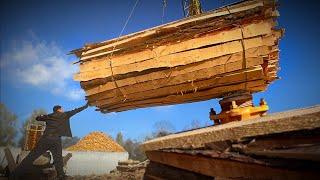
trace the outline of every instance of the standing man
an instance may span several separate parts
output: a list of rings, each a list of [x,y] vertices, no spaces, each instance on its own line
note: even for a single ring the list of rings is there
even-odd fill
[[[74,115],[80,112],[88,107],[88,102],[87,104],[79,108],[69,111],[65,112],[61,106],[57,105],[53,107],[53,113],[46,115],[41,115],[36,118],[37,121],[42,121],[46,122],[46,127],[42,137],[41,137],[36,146],[20,164],[15,170],[13,174],[14,178],[20,179],[18,177],[29,170],[33,165],[33,161],[34,161],[48,150],[53,154],[54,165],[58,175],[58,179],[64,179],[65,175],[63,169],[62,147],[61,140],[61,136],[65,136],[72,137],[70,126],[70,118]]]

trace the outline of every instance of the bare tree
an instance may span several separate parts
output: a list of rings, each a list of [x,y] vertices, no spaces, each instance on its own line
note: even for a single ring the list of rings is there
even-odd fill
[[[201,124],[199,120],[195,119],[196,120],[192,120],[191,125],[191,129],[196,129],[201,127]]]
[[[8,109],[7,108],[4,104],[0,103],[0,146],[14,145],[16,144],[15,141],[14,141],[17,134],[17,116]]]
[[[146,155],[145,154],[141,148],[141,146],[140,148],[141,142],[139,142],[132,140],[130,138],[128,139],[124,142],[124,146],[123,146],[125,150],[129,153],[129,157],[130,159],[142,161],[146,159]]]
[[[141,143],[140,141],[133,140],[129,138],[124,141],[123,138],[123,136],[121,132],[119,132],[116,137],[116,142],[117,140],[118,144],[122,145],[124,148],[129,154],[129,158],[132,159],[142,161],[146,159],[147,158],[144,152],[140,147]],[[173,131],[174,133],[174,127],[171,122],[164,120],[160,121],[157,121],[154,125],[154,130],[152,134],[152,135],[145,137],[145,140],[149,140],[154,138],[164,136],[172,133]],[[122,144],[120,143],[123,142]]]
[[[119,145],[123,146],[124,144],[123,136],[121,132],[118,132],[116,137],[116,141]]]
[[[173,133],[175,128],[174,127],[170,121],[164,120],[160,120],[162,121],[157,121],[154,125],[155,130],[153,134],[157,137],[163,136]]]
[[[191,121],[191,124],[184,127],[183,130],[187,130],[196,129],[202,127],[203,127],[200,122],[199,120],[195,119]]]

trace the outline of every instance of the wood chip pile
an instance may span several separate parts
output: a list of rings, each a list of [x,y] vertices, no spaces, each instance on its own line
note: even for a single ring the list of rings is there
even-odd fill
[[[104,152],[125,152],[125,149],[114,141],[110,137],[105,134],[101,132],[92,132],[83,138],[76,144],[66,149],[69,151],[85,151]]]
[[[81,87],[85,90],[88,101],[102,112],[116,112],[139,108],[193,102],[222,97],[228,93],[243,90],[251,92],[257,92],[265,90],[270,83],[277,79],[279,49],[278,42],[283,33],[283,29],[276,29],[276,19],[279,15],[275,1],[271,0],[250,0],[223,7],[200,15],[187,18],[146,30],[99,43],[87,45],[80,49],[71,51],[79,58],[80,73],[75,74],[74,79],[81,82]]]

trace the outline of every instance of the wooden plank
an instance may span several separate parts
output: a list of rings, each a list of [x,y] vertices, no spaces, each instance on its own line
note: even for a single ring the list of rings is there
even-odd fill
[[[316,129],[308,130],[310,129],[305,130],[272,134],[268,135],[245,138],[235,141],[226,141],[229,142],[227,147],[229,152],[234,152],[249,156],[253,156],[262,159],[267,160],[267,158],[271,158],[271,163],[276,158],[281,160],[282,164],[285,162],[289,162],[289,163],[283,166],[289,167],[291,165],[290,162],[299,160],[310,161],[316,163],[316,161],[320,161],[320,142],[320,129]],[[304,167],[310,169],[306,165],[302,165],[302,167],[293,167],[296,168],[300,168]],[[220,142],[216,142],[223,145],[224,141]],[[311,165],[311,163],[308,164]]]
[[[170,166],[166,166],[166,165],[150,161],[146,168],[146,170],[144,176],[144,180],[155,179],[159,180],[158,179],[164,180],[173,179],[194,180],[212,180],[212,177],[207,176],[197,173],[194,172],[181,169]]]
[[[222,57],[211,59],[201,62],[169,69],[164,70],[136,76],[123,79],[116,79],[117,87],[113,81],[107,80],[101,83],[96,83],[96,87],[90,87],[90,89],[87,89],[85,84],[84,87],[88,96],[120,87],[131,86],[137,84],[147,83],[149,80],[158,84],[156,81],[162,81],[169,78],[171,79],[168,83],[173,83],[174,79],[180,79],[176,84],[183,81],[201,79],[200,75],[203,74],[201,71],[207,72],[208,77],[211,77],[219,73],[234,71],[240,69],[232,68],[227,68],[228,64],[238,61],[243,61],[243,55],[241,52],[230,55],[227,55]],[[250,59],[261,56],[265,56],[269,51],[267,46],[263,46],[256,48],[252,48],[246,51],[246,54],[248,67],[251,67],[251,65],[257,65],[252,61],[250,63]],[[194,77],[194,74],[201,74],[198,76]],[[181,75],[183,77],[177,77]]]
[[[209,92],[205,91],[190,92],[173,95],[170,95],[165,97],[153,98],[138,101],[130,102],[126,103],[126,102],[116,105],[110,106],[106,104],[98,108],[105,110],[102,112],[119,112],[128,110],[148,107],[161,106],[171,105],[185,103],[189,103],[208,100],[215,98],[220,98],[226,93],[231,93],[231,92],[247,90],[253,93],[265,90],[266,86],[264,80],[259,80],[255,81],[244,83],[237,85],[224,86],[227,90],[223,94],[223,86],[214,88],[210,89],[209,88]],[[220,91],[215,94],[211,93],[214,91]]]
[[[111,75],[124,74],[131,72],[140,72],[144,70],[151,69],[167,67],[172,67],[180,65],[191,64],[189,63],[199,62],[208,59],[238,52],[241,52],[243,48],[240,41],[236,41],[229,44],[228,43],[212,47],[202,49],[198,49],[194,50],[166,56],[137,63],[131,64],[124,66],[115,67],[111,69],[106,69],[94,71],[85,72],[81,73],[75,75],[75,80],[88,80],[96,78],[101,78],[111,76]],[[273,45],[275,41],[274,36],[263,38],[256,38],[245,40],[245,49],[247,49],[261,45]],[[79,77],[80,79],[76,78]]]
[[[103,98],[111,98],[119,95],[119,88],[123,94],[128,98],[131,94],[151,90],[159,89],[165,87],[178,87],[186,84],[190,84],[195,85],[193,89],[197,87],[194,83],[202,80],[206,80],[210,79],[216,82],[216,78],[220,79],[222,75],[227,75],[234,72],[234,73],[245,72],[247,69],[243,69],[243,61],[238,61],[236,62],[230,62],[223,66],[218,66],[201,70],[195,71],[191,73],[182,74],[178,76],[172,76],[174,77],[169,76],[166,78],[158,79],[150,81],[140,83],[136,83],[128,86],[122,86],[122,87],[118,85],[118,88],[111,90],[106,91],[89,96],[86,97],[92,101],[94,101]],[[261,68],[260,64],[263,62],[262,58],[256,58],[247,64],[248,69],[250,68],[258,67]],[[176,71],[172,69],[172,73],[170,75]],[[182,91],[184,90],[179,90]]]
[[[317,128],[312,130],[308,130],[289,132],[278,134],[274,134],[261,136],[251,137],[242,138],[237,140],[230,140],[207,143],[205,148],[207,148],[216,152],[233,152],[238,153],[249,156],[253,154],[254,155],[259,155],[254,152],[260,152],[276,150],[287,150],[297,148],[307,148],[311,147],[311,149],[307,149],[306,152],[311,151],[311,153],[316,153],[320,154],[320,152],[316,150],[312,150],[313,146],[319,146],[320,142],[320,132]],[[312,161],[316,161],[318,159],[313,157]],[[305,158],[302,160],[310,160]],[[296,157],[292,158],[296,160]],[[279,158],[284,158],[283,156]]]
[[[98,99],[88,99],[90,103],[93,102],[92,105],[99,106],[106,104],[109,106],[120,104],[124,102],[128,103],[131,102],[136,101],[153,98],[162,97],[174,94],[179,94],[183,93],[200,91],[210,88],[217,87],[225,85],[228,85],[241,82],[262,79],[264,75],[261,66],[253,69],[246,72],[239,72],[230,74],[226,74],[220,75],[216,77],[201,81],[187,82],[188,83],[172,86],[165,86],[148,90],[141,89],[135,93],[127,94],[125,90],[125,98],[120,94],[111,94],[110,98],[106,98],[103,96]]]
[[[314,179],[319,176],[319,172],[309,171],[296,171],[279,168],[274,168],[258,164],[240,162],[224,159],[214,158],[203,156],[199,156],[181,153],[177,153],[157,151],[147,151],[146,154],[151,161],[186,170],[198,173],[204,175],[214,177],[240,178],[259,179],[300,179],[305,178],[310,179]],[[191,162],[197,162],[195,163],[189,163]]]
[[[162,73],[168,69],[194,64],[216,58],[237,53],[242,54],[243,48],[246,50],[260,45],[269,46],[271,52],[273,46],[277,46],[282,33],[274,29],[275,19],[278,15],[275,2],[261,0],[261,6],[256,6],[243,11],[239,11],[231,12],[232,8],[242,8],[247,5],[246,2],[231,7],[223,8],[215,12],[225,12],[225,15],[201,18],[195,21],[199,17],[183,20],[173,24],[151,29],[112,40],[85,46],[84,48],[73,52],[79,56],[82,63],[80,72],[74,76],[74,80],[81,81],[81,87],[86,90],[87,97],[91,103],[96,103],[100,109],[115,111],[123,110],[130,108],[144,107],[155,104],[166,105],[171,102],[174,103],[196,101],[214,97],[221,97],[224,93],[221,91],[213,96],[209,91],[205,91],[206,86],[202,86],[200,97],[195,97],[194,94],[187,92],[187,99],[183,100],[184,97],[172,96],[178,91],[166,83],[160,85],[156,84],[156,88],[149,79],[156,79],[149,76],[155,73]],[[267,57],[262,57],[265,61],[262,63],[265,75],[257,83],[252,82],[250,87],[247,89],[247,83],[237,86],[228,87],[227,92],[238,90],[244,88],[251,92],[255,92],[265,90],[267,84],[276,79],[278,67],[276,63],[268,63]],[[174,85],[178,85],[182,87],[182,91],[190,91],[190,84],[183,82],[182,78],[186,73],[180,70],[181,76],[178,75],[174,81],[168,81]],[[166,87],[165,92],[170,92],[169,95],[159,91],[155,94],[151,93],[156,89]],[[114,51],[112,60],[105,59],[101,57],[111,53],[111,51]],[[149,93],[146,100],[142,100],[139,94],[144,92]],[[194,74],[189,73],[187,78],[194,83]],[[159,75],[160,82],[171,74]],[[242,67],[247,69],[247,63],[243,62]],[[240,61],[239,64],[230,67],[240,68]],[[142,76],[147,77],[144,81],[140,79]],[[241,40],[243,35],[245,39],[243,43]],[[112,100],[108,104],[104,103],[108,100]],[[173,100],[167,100],[171,96]],[[126,83],[119,86],[119,83]],[[244,27],[240,30],[239,26]],[[103,100],[103,102],[94,102]],[[111,98],[114,94],[115,98]],[[122,103],[122,100],[127,102]],[[137,81],[138,78],[141,82]]]
[[[251,148],[247,148],[243,150],[243,153],[252,155],[269,157],[270,158],[280,158],[297,159],[315,161],[320,161],[320,145],[316,145],[312,146],[305,146],[292,148],[286,149],[273,149],[271,150],[267,149],[259,150]]]
[[[179,94],[183,96],[183,94],[193,93],[204,90],[208,88],[220,87],[224,86],[229,87],[227,86],[233,83],[227,82],[229,80],[220,80],[220,78],[216,78],[218,79],[215,79],[217,83],[213,85],[211,84],[205,84],[205,81],[201,82],[201,85],[198,85],[198,83],[195,83],[196,86],[192,86],[192,83],[188,84],[184,87],[181,88],[184,88],[179,90],[179,88],[177,87],[167,87],[154,90],[146,91],[139,93],[132,94],[128,96],[124,97],[119,94],[117,97],[113,98],[108,98],[100,99],[89,103],[93,104],[91,105],[100,106],[98,107],[105,105],[109,107],[116,106],[116,107],[121,106],[136,104],[138,102],[143,102],[143,101],[152,99],[161,98],[172,95],[176,95]],[[236,77],[240,79],[238,80],[233,80],[235,84],[236,83],[245,81],[244,79],[248,80],[249,81],[261,79],[261,76],[255,77],[252,76],[246,79],[246,75],[242,74],[240,75],[242,76]],[[253,72],[257,74],[261,72]],[[123,99],[126,98],[125,100]]]
[[[216,66],[216,64],[225,64],[228,62],[232,62],[238,59],[243,58],[243,52],[233,54],[207,60],[204,61],[183,66],[179,66],[174,68],[170,68],[164,69],[161,71],[150,72],[146,72],[138,73],[131,77],[125,76],[114,76],[115,80],[117,81],[118,87],[123,87],[121,86],[128,85],[153,80],[164,78],[172,77],[176,75],[183,74],[196,70],[203,69],[210,67]],[[93,92],[96,91],[101,90],[100,92],[112,89],[117,88],[111,77],[106,78],[100,78],[88,81],[81,81],[81,87],[87,91],[88,95],[90,95],[89,91],[93,90],[91,94],[95,94],[99,92]],[[275,46],[270,47],[266,46],[260,46],[262,47],[248,49],[245,52],[246,57],[254,57],[263,56],[263,57],[269,53],[278,53],[279,49]],[[268,58],[265,63],[264,61],[263,67],[267,67]],[[171,70],[173,69],[176,71]]]
[[[257,87],[261,87],[265,88],[265,81],[261,79],[256,80],[239,82],[238,82],[234,84],[230,84],[218,86],[202,90],[195,91],[193,88],[192,91],[182,92],[182,91],[176,94],[167,95],[167,96],[151,98],[139,100],[132,102],[128,102],[124,101],[118,104],[114,105],[109,105],[107,101],[105,105],[99,107],[101,107],[116,108],[130,106],[134,106],[141,107],[145,105],[150,105],[154,103],[156,104],[169,105],[172,103],[174,104],[181,103],[186,103],[194,101],[204,100],[221,97],[222,96],[226,93],[242,90],[246,89],[249,91]]]
[[[178,27],[173,27],[164,29],[160,29],[155,33],[147,35],[149,36],[140,37],[137,35],[138,38],[133,39],[130,41],[120,44],[116,45],[116,48],[111,47],[91,53],[82,56],[86,56],[94,55],[96,56],[92,58],[99,58],[99,56],[104,56],[109,55],[112,51],[117,50],[112,54],[114,55],[133,52],[139,49],[144,49],[145,46],[150,47],[162,45],[178,41],[182,39],[191,39],[204,33],[211,31],[217,31],[225,29],[226,30],[231,28],[240,24],[243,26],[252,22],[262,20],[276,18],[278,13],[275,9],[274,4],[271,5],[264,8],[255,8],[245,12],[245,18],[243,13],[241,12],[233,14],[233,18],[232,20],[227,16],[199,21],[182,26]],[[75,54],[79,57],[81,57],[81,52],[84,54],[85,50],[92,49],[93,46],[101,46],[102,43],[92,45],[87,45],[83,48],[71,53]],[[84,62],[83,60],[78,62]]]
[[[308,146],[320,144],[320,134],[319,136],[320,131],[314,130],[312,131],[318,132],[318,135],[310,130],[306,131],[299,131],[300,135],[298,132],[284,133],[277,135],[264,136],[254,137],[250,141],[249,143],[244,145],[244,149],[259,150],[283,149],[291,149],[289,148]]]
[[[243,33],[243,37],[242,36],[241,28],[235,28],[228,31],[216,32],[211,32],[204,36],[180,42],[175,42],[175,44],[172,44],[160,46],[150,49],[143,50],[133,53],[122,55],[113,55],[111,59],[112,65],[114,67],[140,62],[144,60],[155,58],[159,58],[159,57],[188,50],[193,49],[199,48],[205,46],[218,44],[237,40],[241,40],[243,38],[248,38],[253,37],[270,34],[272,33],[272,28],[273,26],[272,21],[268,20],[270,21],[259,22],[247,25],[242,28]],[[103,57],[95,60],[89,61],[84,62],[80,64],[80,72],[96,70],[100,69],[109,68],[110,61],[109,57]],[[92,55],[90,56],[86,56],[80,59],[82,60],[90,59],[96,55]]]
[[[98,100],[105,99],[113,98],[114,99],[126,97],[126,100],[136,97],[141,94],[145,92],[144,96],[148,96],[148,92],[152,92],[153,96],[159,96],[159,94],[167,94],[167,92],[171,92],[171,93],[175,94],[183,92],[186,92],[190,90],[194,91],[201,90],[205,88],[230,84],[238,82],[243,82],[245,79],[249,81],[255,79],[262,79],[265,75],[260,72],[253,72],[254,68],[253,70],[247,69],[249,70],[243,70],[235,71],[227,73],[222,73],[215,76],[209,76],[205,80],[205,74],[201,76],[204,78],[194,78],[192,77],[184,81],[167,78],[169,79],[167,80],[153,82],[134,85],[133,84],[134,88],[127,87],[121,88],[121,93],[116,88],[116,90],[100,93],[93,96],[89,96],[88,99],[93,102]],[[261,70],[261,68],[257,65],[255,71]],[[244,77],[246,73],[251,77]],[[252,76],[248,74],[255,74]],[[238,79],[242,77],[241,81]],[[224,69],[221,67],[219,70]],[[234,77],[236,79],[231,79]],[[222,76],[226,76],[225,78]]]
[[[264,2],[258,0],[256,1],[250,1],[244,2],[240,4],[232,6],[229,6],[227,10],[227,8],[221,8],[217,10],[208,12],[194,18],[188,18],[172,22],[159,26],[148,29],[138,32],[123,36],[119,38],[112,39],[101,43],[97,43],[96,45],[90,45],[86,48],[81,49],[80,52],[82,52],[82,56],[89,54],[119,45],[128,42],[132,41],[135,39],[146,37],[156,33],[160,30],[164,31],[167,29],[175,28],[182,25],[195,22],[200,22],[204,20],[221,16],[227,15],[231,13],[235,13],[264,6]],[[92,47],[94,48],[90,48],[90,46]]]
[[[315,161],[306,160],[281,158],[269,158],[262,156],[243,154],[242,152],[234,151],[232,147],[223,152],[218,152],[214,150],[211,150],[203,148],[204,149],[192,149],[186,150],[172,149],[162,150],[160,151],[167,152],[189,154],[195,156],[206,156],[212,158],[223,159],[235,161],[252,164],[256,164],[263,165],[271,167],[280,168],[284,168],[290,170],[306,170],[315,171],[319,172],[320,168],[320,163]]]
[[[145,61],[138,63],[130,64],[125,67],[119,66],[121,67],[117,67],[110,69],[106,69],[94,71],[79,73],[74,75],[74,80],[81,81],[87,81],[92,79],[101,78],[107,77],[112,75],[125,74],[130,72],[135,71],[139,72],[147,69],[151,69],[165,67],[172,67],[189,64],[206,60],[211,58],[218,57],[239,52],[241,52],[243,49],[242,45],[240,41],[236,41],[227,43],[211,47],[200,49],[190,50],[192,51],[183,52],[162,57]],[[249,39],[244,40],[245,47],[243,48],[248,49],[265,45],[270,46],[274,45],[276,37],[272,36],[264,38],[260,37]]]
[[[264,80],[257,80],[255,81],[247,81],[242,83],[225,86],[217,87],[202,91],[191,92],[183,94],[184,93],[173,95],[171,95],[164,97],[149,99],[138,101],[128,103],[124,102],[120,104],[112,106],[105,105],[100,107],[102,109],[106,109],[110,112],[116,111],[118,112],[131,109],[135,109],[145,107],[151,107],[161,105],[170,105],[175,104],[195,102],[199,101],[208,100],[214,98],[220,98],[223,94],[236,91],[242,90],[246,90],[252,92],[263,91],[266,87]]]
[[[187,132],[170,135],[152,140],[146,142],[142,144],[142,148],[146,151],[163,149],[168,148],[177,148],[181,149],[205,147],[205,144],[213,142],[231,140],[235,140],[247,137],[287,132],[308,129],[314,129],[320,127],[320,105],[312,107],[271,114],[264,117],[252,120],[246,121],[232,122],[225,124],[220,125]]]
[[[215,31],[217,33],[221,31],[226,31],[233,28],[238,26],[240,24],[244,26],[253,22],[263,21],[269,19],[274,18],[271,12],[269,14],[269,10],[259,9],[255,9],[247,12],[245,17],[243,19],[243,14],[240,13],[234,14],[232,21],[227,16],[212,20],[201,23],[197,22],[197,24],[191,24],[187,26],[181,27],[180,26],[179,30],[176,28],[172,28],[165,31],[161,31],[156,34],[153,34],[147,37],[139,38],[129,42],[116,46],[115,49],[111,48],[103,50],[98,51],[91,54],[85,55],[97,55],[91,59],[77,61],[82,63],[88,61],[95,59],[103,58],[103,56],[115,56],[133,53],[139,51],[146,49],[152,50],[156,47],[161,46],[173,44],[177,42],[184,41],[192,39],[196,37],[200,37],[206,34],[206,33]],[[273,9],[270,6],[269,9]]]

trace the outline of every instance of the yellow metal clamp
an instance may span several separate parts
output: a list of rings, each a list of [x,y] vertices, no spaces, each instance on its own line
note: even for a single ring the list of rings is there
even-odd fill
[[[260,102],[259,106],[254,106],[252,105],[244,107],[239,107],[236,103],[236,101],[232,101],[231,105],[229,110],[222,111],[220,114],[216,114],[214,110],[212,109],[211,108],[210,115],[210,119],[214,121],[215,123],[220,124],[227,123],[232,121],[236,121],[247,120],[259,117],[264,116],[269,109],[268,105],[264,99],[261,99]]]

